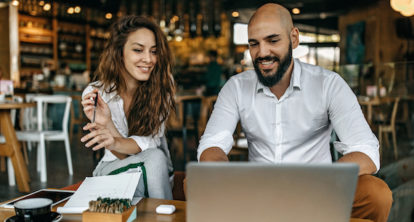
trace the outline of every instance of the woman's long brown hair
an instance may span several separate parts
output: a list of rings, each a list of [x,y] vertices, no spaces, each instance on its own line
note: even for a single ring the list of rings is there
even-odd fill
[[[156,43],[157,61],[154,68],[147,81],[138,81],[138,86],[135,92],[128,112],[126,112],[129,130],[128,134],[143,136],[156,135],[161,127],[162,123],[166,121],[171,110],[174,110],[174,95],[175,91],[174,82],[172,75],[172,55],[165,36],[159,27],[148,18],[140,16],[125,16],[111,26],[111,34],[109,39],[100,58],[100,62],[94,78],[100,81],[99,87],[104,87],[108,93],[115,91],[119,92],[126,89],[126,83],[122,76],[128,73],[124,65],[123,49],[130,33],[142,28],[148,29],[154,33]]]

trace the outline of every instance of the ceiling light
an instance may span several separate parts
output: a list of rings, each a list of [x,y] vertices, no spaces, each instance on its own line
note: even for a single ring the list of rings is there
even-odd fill
[[[73,14],[74,12],[74,8],[73,7],[69,7],[67,10],[68,15],[69,14]]]
[[[232,13],[232,17],[236,18],[239,17],[239,12],[237,11],[233,11]]]
[[[80,13],[81,11],[81,7],[80,6],[76,6],[74,9],[75,14],[76,13]]]
[[[19,5],[19,1],[17,0],[13,0],[12,3],[12,5],[17,7]]]
[[[46,3],[43,7],[44,12],[45,11],[49,11],[51,8],[51,4],[50,3]]]
[[[110,19],[112,18],[112,14],[110,13],[106,13],[105,16],[105,18],[109,20]]]
[[[41,1],[40,0],[38,4],[40,5],[38,6],[44,6],[45,4],[46,3],[42,0]]]
[[[414,0],[390,0],[390,4],[393,10],[394,10],[401,13],[404,16],[408,17],[414,15]]]
[[[300,14],[300,9],[298,8],[293,8],[292,11],[293,14]]]

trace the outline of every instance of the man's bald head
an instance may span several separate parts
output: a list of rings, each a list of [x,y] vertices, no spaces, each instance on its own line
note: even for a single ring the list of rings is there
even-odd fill
[[[293,23],[292,18],[289,11],[284,7],[278,4],[272,3],[267,3],[259,8],[253,15],[250,19],[248,24],[250,25],[251,24],[261,20],[265,18],[272,18],[277,17],[277,19],[286,30],[289,34],[290,31],[293,27]]]

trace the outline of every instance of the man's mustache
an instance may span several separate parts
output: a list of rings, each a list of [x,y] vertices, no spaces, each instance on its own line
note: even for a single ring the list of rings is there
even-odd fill
[[[259,63],[263,61],[275,61],[280,62],[279,58],[278,58],[275,56],[267,56],[263,57],[257,57],[254,61],[256,62],[254,63]]]

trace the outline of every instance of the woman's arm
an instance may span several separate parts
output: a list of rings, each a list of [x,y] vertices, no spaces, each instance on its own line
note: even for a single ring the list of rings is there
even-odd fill
[[[92,147],[92,150],[97,150],[103,148],[110,150],[115,155],[119,158],[117,155],[123,156],[129,154],[134,154],[138,153],[142,151],[134,139],[130,138],[125,138],[120,135],[118,136],[114,136],[110,129],[106,126],[95,123],[89,123],[82,129],[91,131],[88,134],[81,138],[81,141],[84,142],[89,141],[84,145],[87,147]]]

